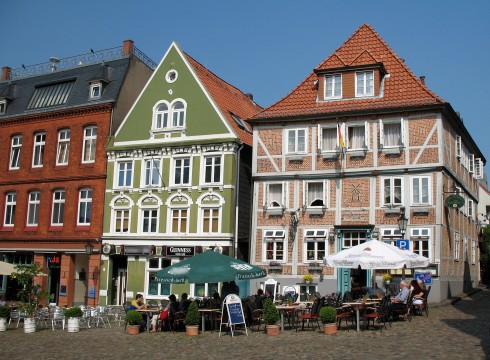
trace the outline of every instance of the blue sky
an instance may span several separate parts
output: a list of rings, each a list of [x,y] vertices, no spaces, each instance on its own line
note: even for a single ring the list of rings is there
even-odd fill
[[[490,56],[490,1],[482,0],[466,1],[374,1],[253,0],[189,1],[146,0],[134,1],[86,0],[82,1],[18,0],[9,2],[0,22],[2,41],[0,66],[18,67],[46,62],[51,55],[61,58],[88,53],[90,49],[99,50],[120,46],[123,40],[132,39],[140,50],[158,63],[172,41],[176,41],[182,49],[222,78],[245,92],[253,93],[255,101],[262,106],[268,106],[286,95],[365,22],[371,25],[417,76],[425,75],[428,87],[459,111],[467,128],[486,158],[490,161],[490,118],[487,102],[490,97],[490,72],[488,68]]]

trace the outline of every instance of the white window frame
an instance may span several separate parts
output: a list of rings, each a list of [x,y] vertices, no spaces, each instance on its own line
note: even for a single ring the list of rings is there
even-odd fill
[[[474,264],[476,263],[476,248],[477,250],[476,240],[472,239],[471,242],[471,263]]]
[[[216,234],[220,233],[221,225],[222,210],[220,206],[202,206],[200,209],[201,214],[200,217],[200,230],[202,234]],[[208,219],[208,229],[205,229],[206,221]],[[213,224],[216,224],[216,231],[213,231]],[[205,214],[209,212],[208,216]]]
[[[78,212],[77,215],[77,226],[89,226],[91,222],[92,208],[92,202],[93,190],[90,188],[84,188],[79,190]]]
[[[21,160],[22,146],[22,135],[15,135],[12,137],[11,144],[11,150],[9,162],[9,168],[10,170],[19,169],[20,167]]]
[[[7,103],[5,99],[1,99],[3,100],[0,100],[0,115],[2,115],[6,113],[7,105]]]
[[[83,131],[83,142],[82,159],[82,163],[94,163],[96,158],[97,133],[97,126],[92,125],[84,128]]]
[[[133,160],[121,160],[116,162],[114,181],[114,188],[132,188],[133,186],[134,168],[134,164]],[[122,174],[122,178],[121,177]],[[122,183],[121,182],[122,179]]]
[[[62,129],[58,131],[58,141],[56,161],[56,165],[67,165],[69,161],[69,157],[70,143],[71,133],[70,129]]]
[[[38,226],[39,222],[40,200],[41,195],[40,191],[31,191],[28,195],[28,204],[27,221],[26,225],[29,226]]]
[[[285,192],[285,188],[286,186],[284,182],[269,182],[271,183],[266,183],[264,188],[265,192],[264,197],[265,201],[264,206],[268,209],[274,209],[285,208],[286,206],[285,201],[286,197]],[[276,185],[277,187],[281,186],[281,190],[280,199],[275,196],[271,196],[270,189],[271,186],[275,187]],[[279,203],[277,205],[273,204],[273,202]]]
[[[431,176],[414,176],[410,178],[411,184],[411,204],[415,206],[426,205],[430,205],[432,202],[431,198],[432,190],[432,180]],[[427,200],[425,203],[423,200],[423,193],[424,181],[427,181]],[[416,194],[415,187],[415,182],[420,182],[418,187],[420,193]]]
[[[143,164],[144,172],[142,175],[142,182],[141,187],[161,187],[161,163],[162,163],[161,159],[153,158],[143,159]]]
[[[340,74],[331,74],[325,75],[324,80],[324,98],[327,99],[337,99],[342,98],[342,74],[338,73]],[[331,85],[331,89],[329,93],[328,89],[328,86],[329,82]],[[338,92],[337,96],[335,93],[338,91]]]
[[[359,123],[347,124],[345,127],[345,132],[346,136],[345,143],[347,150],[366,150],[370,147],[368,146],[369,142],[369,124],[366,120],[364,123]],[[351,136],[353,131],[353,128],[364,128],[364,143],[359,147],[354,147],[352,144]]]
[[[285,129],[286,145],[286,154],[306,154],[308,147],[308,128],[292,128],[290,129]],[[304,143],[302,144],[299,139],[304,138]],[[292,141],[290,143],[290,137]],[[292,134],[292,137],[289,135]]]
[[[102,83],[100,82],[95,82],[91,84],[90,85],[90,92],[89,96],[90,100],[100,99],[102,96]]]
[[[340,147],[339,141],[338,130],[337,126],[322,126],[318,125],[318,149],[323,153],[336,153],[339,151]],[[325,144],[324,137],[324,132],[326,131],[331,131],[336,134],[335,135],[335,147],[331,149],[327,149],[324,145]]]
[[[304,195],[303,204],[308,208],[314,208],[312,209],[318,208],[322,209],[323,208],[327,208],[329,204],[328,193],[329,195],[329,188],[328,190],[329,181],[324,180],[321,180],[317,181],[304,181],[304,192],[303,190]],[[310,192],[309,188],[310,184],[322,184],[323,188],[323,196],[322,194],[323,205],[312,205],[312,203],[320,199],[316,198],[312,201],[310,201]]]
[[[263,245],[263,261],[266,262],[270,261],[274,261],[287,262],[286,230],[280,230],[268,229],[263,231],[263,239],[262,237]],[[268,243],[271,243],[273,248],[268,250]],[[268,258],[268,252],[272,251],[272,256]],[[279,255],[280,250],[282,253],[282,259]]]
[[[304,232],[303,261],[304,263],[317,262],[323,262],[323,257],[329,255],[328,250],[328,229],[305,229]],[[317,248],[319,243],[324,244],[324,256],[318,254],[322,251]],[[308,250],[308,243],[312,243],[314,246],[314,250]],[[310,251],[314,253],[313,259],[308,259]]]
[[[431,259],[431,232],[430,228],[410,228],[410,250],[417,254]],[[417,250],[416,247],[416,243],[417,245]]]
[[[355,97],[373,97],[375,92],[375,85],[374,81],[375,81],[374,71],[373,70],[369,70],[367,71],[360,71],[355,73]],[[367,74],[371,73],[372,79],[368,79]],[[362,78],[362,86],[359,86],[360,78],[361,76]],[[370,86],[372,89],[370,92],[367,90]],[[371,81],[371,84],[368,84],[368,81]]]
[[[404,177],[381,177],[381,190],[380,194],[381,200],[381,206],[388,207],[399,206],[403,205],[404,195]],[[400,202],[395,202],[395,183],[394,185],[395,180],[400,180]],[[391,202],[385,202],[385,190],[386,186],[385,183],[386,179],[390,181],[389,187],[390,195]]]
[[[44,132],[40,132],[35,134],[34,135],[33,155],[32,162],[32,167],[35,168],[43,167],[44,149],[45,145],[46,133]]]
[[[405,123],[404,118],[399,118],[401,119],[380,119],[379,121],[380,135],[380,145],[384,148],[401,148],[405,146]],[[386,144],[386,142],[384,136],[385,131],[384,127],[387,125],[393,124],[397,124],[397,122],[400,126],[400,139],[399,144]]]
[[[383,228],[382,227],[380,237],[381,235],[381,241],[387,243],[391,245],[396,246],[396,241],[402,238],[401,232],[399,228]]]
[[[192,162],[193,158],[190,156],[180,156],[172,158],[172,162],[171,185],[174,186],[190,186],[192,182]],[[188,174],[188,181],[184,183],[184,179],[186,170],[187,168]],[[176,178],[179,171],[180,175],[180,182],[176,182]],[[184,165],[186,160],[188,160],[188,165]],[[177,166],[180,161],[181,165]]]
[[[51,226],[62,226],[64,223],[64,213],[66,198],[66,190],[58,189],[53,191],[53,199],[51,215]]]
[[[466,212],[467,216],[471,219],[474,220],[474,202],[473,200],[468,198],[467,201],[467,207]]]
[[[174,206],[169,209],[169,222],[168,233],[175,234],[188,234],[189,232],[190,212],[190,208],[187,204],[186,206]],[[176,219],[178,225],[176,231],[174,231],[174,219]],[[182,223],[185,218],[185,224]]]
[[[148,298],[157,299],[168,299],[168,297],[171,293],[171,284],[164,284],[155,282],[154,279],[158,271],[173,264],[171,260],[165,257],[154,257],[147,260],[146,269],[147,271],[145,280],[146,292],[148,294]],[[151,282],[153,286],[157,286],[157,294],[151,294],[149,287]],[[157,267],[151,267],[152,262],[158,261]],[[162,288],[168,289],[168,292],[164,292]]]
[[[460,159],[462,154],[462,143],[461,136],[457,135],[455,137],[456,158]]]
[[[467,262],[468,260],[468,240],[467,236],[464,236],[463,241],[463,261]]]
[[[143,206],[145,207],[140,208],[140,229],[139,234],[157,234],[159,231],[159,207],[147,206]],[[146,219],[148,222],[148,229],[149,230],[145,231],[145,223]],[[151,229],[154,225],[154,230]]]
[[[223,181],[222,182],[223,177],[224,159],[221,154],[204,154],[201,159],[201,184],[210,185],[221,185]],[[207,176],[209,173],[211,177],[211,181],[206,181]],[[218,176],[218,181],[214,181],[216,176]],[[211,161],[211,163],[207,162]]]
[[[459,261],[460,259],[460,250],[461,245],[460,234],[459,232],[454,232],[454,243],[453,256],[455,261]]]
[[[175,99],[170,103],[164,100],[158,102],[154,105],[153,110],[153,122],[152,126],[153,130],[158,131],[164,131],[181,130],[186,127],[186,123],[187,103],[183,99],[179,98]],[[161,110],[158,108],[162,105],[165,105],[167,109],[165,110]],[[177,109],[178,104],[182,104],[182,109]]]
[[[113,231],[111,231],[115,234],[129,234],[130,232],[131,218],[131,209],[128,207],[114,207],[112,210],[113,217],[113,221],[112,223],[113,227]],[[126,220],[127,222],[127,228],[128,229],[124,230],[124,224]],[[127,217],[125,216],[120,216],[125,214],[126,213],[127,213]]]
[[[473,177],[476,179],[482,179],[484,176],[483,166],[483,162],[481,158],[476,158],[475,161],[475,171]]]
[[[469,170],[468,168],[469,173],[473,174],[474,173],[475,163],[475,159],[474,154],[470,154],[469,165]]]
[[[169,125],[170,110],[169,103],[165,101],[162,101],[157,103],[154,107],[153,112],[153,127],[155,130],[159,130],[168,129],[169,127],[168,123]],[[159,108],[164,105],[167,109],[161,109]]]
[[[366,242],[367,240],[367,230],[349,230],[347,231],[343,231],[342,235],[342,249],[344,249],[352,247]],[[357,234],[357,236],[352,236],[349,238],[347,238],[346,234],[350,234],[352,235]],[[361,237],[362,233],[364,233],[365,237]],[[347,243],[349,240],[349,244]]]
[[[7,192],[5,195],[5,204],[4,223],[4,227],[12,227],[15,225],[15,221],[16,199],[16,192]]]

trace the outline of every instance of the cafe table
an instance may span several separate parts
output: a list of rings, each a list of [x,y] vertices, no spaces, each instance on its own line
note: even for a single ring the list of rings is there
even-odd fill
[[[348,302],[343,303],[343,306],[348,306],[355,310],[356,312],[356,322],[357,326],[356,330],[360,332],[360,310],[364,310],[366,307],[370,306],[374,306],[380,303],[379,302],[379,301],[374,300],[371,300],[364,302],[365,301]]]
[[[284,313],[291,310],[294,311],[294,310],[304,308],[304,304],[294,303],[296,304],[288,305],[277,305],[276,308],[280,311],[281,319],[281,331],[284,331]]]
[[[206,331],[205,330],[205,324],[206,316],[212,315],[215,312],[219,311],[221,309],[215,308],[200,308],[199,311],[200,315],[201,313],[202,328],[202,332]]]
[[[147,332],[149,332],[151,327],[151,319],[154,314],[160,312],[160,309],[158,308],[149,308],[147,309],[137,309],[136,311],[147,315],[147,322],[146,329],[147,327]]]

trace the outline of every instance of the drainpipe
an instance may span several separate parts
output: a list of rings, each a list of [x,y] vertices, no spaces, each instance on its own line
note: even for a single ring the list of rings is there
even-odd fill
[[[239,213],[238,215],[239,207],[238,209],[239,203],[239,195],[240,173],[240,159],[241,151],[243,147],[243,144],[240,144],[240,146],[237,152],[236,171],[235,194],[235,232],[234,247],[233,252],[234,258],[237,258],[238,238],[238,225]]]

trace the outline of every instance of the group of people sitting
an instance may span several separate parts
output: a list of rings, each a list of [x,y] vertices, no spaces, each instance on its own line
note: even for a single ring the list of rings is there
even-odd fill
[[[410,305],[419,305],[423,304],[423,300],[427,292],[425,285],[421,280],[415,280],[415,279],[408,283],[404,280],[399,283],[400,289],[399,293],[392,299],[392,303],[389,307],[390,316],[394,317],[397,310],[402,310],[406,309]],[[413,295],[412,300],[412,304],[407,304],[410,299],[410,290]]]

